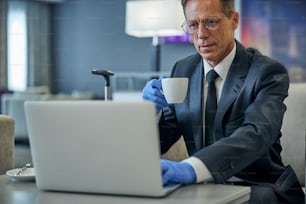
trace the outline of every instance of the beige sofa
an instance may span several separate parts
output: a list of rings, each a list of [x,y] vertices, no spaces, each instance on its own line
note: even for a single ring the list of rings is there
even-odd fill
[[[18,92],[11,94],[3,94],[1,98],[1,113],[10,116],[14,119],[15,123],[15,141],[20,142],[28,142],[28,132],[25,118],[24,107],[24,101],[31,101],[54,100],[91,100],[94,96],[90,94],[83,94],[63,95],[59,94],[57,95],[53,95],[46,93],[38,91],[39,92],[28,91],[23,92]]]
[[[8,170],[14,168],[14,122],[13,118],[10,117],[5,115],[0,115],[0,175],[3,174]]]

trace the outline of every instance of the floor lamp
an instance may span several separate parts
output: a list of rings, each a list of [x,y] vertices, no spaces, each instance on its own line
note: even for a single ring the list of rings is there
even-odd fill
[[[127,34],[136,37],[152,37],[152,44],[153,48],[152,52],[151,69],[152,72],[160,72],[160,46],[159,37],[164,36],[170,36],[185,35],[180,25],[184,22],[184,16],[180,0],[128,0],[126,3],[126,19],[125,30]]]

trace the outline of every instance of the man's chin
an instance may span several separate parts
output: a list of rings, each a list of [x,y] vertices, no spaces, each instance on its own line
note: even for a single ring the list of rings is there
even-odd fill
[[[206,53],[206,54],[201,53],[202,58],[204,58],[208,64],[210,64],[213,68],[216,64],[216,60],[217,61],[215,57],[213,55],[209,54]]]
[[[214,55],[213,55],[210,53],[205,53],[201,52],[200,54],[205,60],[210,61],[214,60]]]

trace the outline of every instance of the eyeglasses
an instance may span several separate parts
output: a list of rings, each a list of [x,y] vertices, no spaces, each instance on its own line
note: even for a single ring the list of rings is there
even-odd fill
[[[185,33],[193,34],[198,32],[199,28],[199,24],[202,23],[203,23],[205,28],[211,31],[217,30],[219,27],[220,23],[222,19],[223,18],[213,16],[211,17],[209,17],[201,21],[192,20],[188,20],[185,22],[184,22],[182,26],[181,26]]]

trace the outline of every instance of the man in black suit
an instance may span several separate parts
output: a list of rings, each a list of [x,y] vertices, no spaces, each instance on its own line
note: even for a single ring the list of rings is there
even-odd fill
[[[234,7],[234,0],[181,0],[186,20],[182,28],[191,35],[196,49],[198,53],[177,62],[172,69],[171,77],[189,77],[189,83],[188,92],[184,103],[168,105],[162,93],[161,79],[150,80],[143,89],[143,99],[152,101],[156,104],[159,120],[161,151],[165,152],[183,135],[190,157],[181,162],[161,160],[161,164],[164,184],[171,182],[187,184],[205,182],[242,184],[251,186],[251,203],[304,203],[304,194],[294,172],[290,166],[285,167],[280,159],[281,146],[280,142],[282,121],[286,108],[283,102],[288,94],[289,79],[287,71],[283,65],[263,55],[259,51],[250,48],[246,49],[234,38],[234,31],[238,28],[239,16]],[[208,76],[213,76],[212,85],[208,84]],[[211,100],[215,94],[217,99]]]

